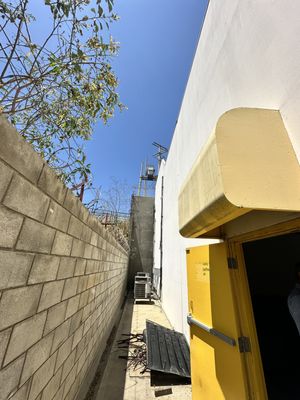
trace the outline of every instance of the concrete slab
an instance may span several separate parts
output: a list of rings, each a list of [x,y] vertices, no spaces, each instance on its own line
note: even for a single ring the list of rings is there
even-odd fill
[[[144,374],[140,374],[141,369],[132,370],[127,368],[127,361],[119,358],[119,355],[123,355],[127,353],[118,347],[117,341],[124,338],[123,333],[142,333],[146,326],[146,319],[151,320],[168,328],[172,328],[158,301],[153,301],[151,305],[147,302],[134,303],[133,298],[127,300],[124,310],[114,341],[105,370],[103,374],[99,388],[93,400],[150,400],[160,398],[165,400],[169,399],[176,400],[191,400],[191,385],[185,385],[151,386],[151,379],[150,372],[145,372]],[[161,390],[166,388],[172,388],[172,393],[155,398],[155,391]]]

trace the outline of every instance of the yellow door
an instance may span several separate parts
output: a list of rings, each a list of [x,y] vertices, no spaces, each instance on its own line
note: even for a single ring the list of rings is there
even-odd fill
[[[187,253],[188,288],[189,306],[189,318],[191,341],[190,347],[191,351],[192,396],[193,400],[217,400],[221,399],[232,400],[241,400],[248,399],[247,393],[246,376],[243,355],[240,351],[239,344],[239,328],[230,278],[230,271],[228,266],[225,242],[208,246],[202,246],[189,249]]]

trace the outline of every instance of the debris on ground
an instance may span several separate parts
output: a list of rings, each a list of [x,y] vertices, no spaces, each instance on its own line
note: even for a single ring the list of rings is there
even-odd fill
[[[147,350],[146,345],[143,334],[135,334],[129,333],[131,334],[122,334],[122,336],[126,336],[126,338],[118,340],[118,348],[127,351],[127,355],[119,355],[119,358],[123,359],[128,360],[126,369],[131,369],[135,370],[137,369],[141,369],[140,374],[144,374],[148,370],[147,363]]]

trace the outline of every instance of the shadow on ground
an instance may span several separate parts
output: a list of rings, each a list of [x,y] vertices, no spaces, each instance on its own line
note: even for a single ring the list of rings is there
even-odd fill
[[[152,300],[136,300],[136,304],[143,305],[155,305],[155,302]]]
[[[169,374],[157,371],[151,371],[150,380],[151,387],[152,386],[156,386],[154,387],[161,386],[169,386],[184,385],[188,385],[192,384],[190,378],[181,377],[173,374]]]
[[[121,316],[112,330],[108,340],[106,348],[101,358],[93,381],[87,394],[85,400],[100,400],[100,398],[97,394],[103,379],[107,371],[109,357],[114,353],[116,357],[114,365],[116,368],[116,372],[114,375],[114,381],[107,384],[113,384],[114,398],[117,399],[123,399],[126,377],[126,370],[127,360],[118,358],[118,349],[114,347],[114,343],[118,340],[122,338],[122,334],[126,333],[130,334],[132,319],[133,309],[134,305],[133,301],[127,301],[133,295],[129,294],[125,299]],[[122,354],[127,357],[128,351],[124,350]]]

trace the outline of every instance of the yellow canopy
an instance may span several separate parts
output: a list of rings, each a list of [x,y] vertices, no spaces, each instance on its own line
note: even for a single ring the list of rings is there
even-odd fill
[[[182,188],[179,198],[179,223],[180,233],[186,237],[220,237],[222,225],[252,210],[300,211],[300,167],[279,111],[264,109],[239,108],[228,111],[219,118],[215,130],[198,157]]]

